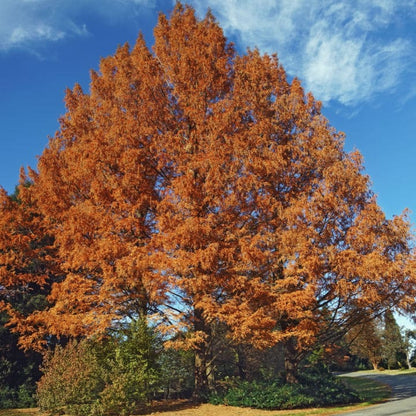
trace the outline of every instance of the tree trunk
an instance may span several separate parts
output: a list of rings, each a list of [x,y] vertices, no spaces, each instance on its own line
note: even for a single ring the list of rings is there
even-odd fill
[[[193,397],[196,402],[202,402],[206,400],[209,393],[209,386],[208,369],[206,356],[206,352],[200,349],[195,352],[195,381]]]
[[[202,332],[204,335],[204,340],[198,343],[195,352],[195,361],[194,384],[194,388],[193,399],[198,402],[203,402],[207,400],[210,391],[213,383],[213,376],[211,342],[211,329],[209,324],[207,324],[202,314],[202,309],[195,309],[194,313],[195,321],[194,327],[195,331]]]
[[[246,356],[243,345],[237,345],[236,349],[238,373],[241,380],[246,380],[247,376],[247,369]]]
[[[297,372],[298,372],[299,356],[296,349],[296,339],[292,337],[285,344],[285,357],[284,355],[285,374],[286,382],[291,384],[298,383]]]
[[[371,363],[373,367],[373,370],[378,370],[378,361],[371,360]]]
[[[408,369],[412,369],[411,361],[410,358],[410,354],[406,352],[406,361]]]

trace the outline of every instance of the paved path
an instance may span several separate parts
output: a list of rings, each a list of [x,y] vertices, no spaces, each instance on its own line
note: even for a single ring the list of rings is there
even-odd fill
[[[407,375],[401,374],[393,375],[368,373],[370,374],[360,373],[359,377],[364,377],[372,379],[388,385],[392,388],[392,398],[387,402],[357,411],[343,413],[344,416],[416,416],[416,375]],[[350,373],[346,376],[356,376],[358,374]]]

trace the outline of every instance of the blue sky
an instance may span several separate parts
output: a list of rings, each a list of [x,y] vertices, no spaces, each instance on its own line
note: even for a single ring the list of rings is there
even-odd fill
[[[324,103],[324,113],[334,127],[346,133],[346,150],[359,149],[364,157],[366,172],[370,176],[381,206],[389,217],[409,207],[413,223],[416,218],[415,168],[416,140],[416,0],[189,0],[201,16],[210,7],[230,40],[235,43],[239,52],[257,46],[262,52],[277,53],[289,75],[300,77],[305,88]],[[89,69],[98,67],[99,59],[113,53],[118,45],[128,42],[132,45],[141,30],[148,44],[153,45],[152,33],[159,11],[169,13],[175,3],[168,0],[0,0],[0,184],[11,193],[17,183],[20,166],[36,166],[36,159],[58,127],[58,119],[65,111],[63,103],[64,90],[77,82],[88,89]]]
[[[226,0],[190,0],[200,15],[210,7],[227,34],[240,51],[256,46],[264,52],[277,53],[289,75],[300,77],[305,88],[324,102],[324,113],[334,127],[346,133],[346,149],[358,148],[364,156],[365,166],[381,205],[389,217],[399,213],[406,207],[410,209],[412,222],[416,219],[415,171],[414,162],[416,131],[416,0]],[[58,127],[58,117],[65,112],[63,104],[64,90],[78,82],[88,89],[89,70],[97,67],[100,58],[113,53],[118,45],[127,41],[132,45],[141,30],[150,46],[153,42],[152,32],[159,11],[169,13],[175,2],[166,0],[0,0],[0,119],[1,125],[0,184],[11,193],[17,181],[20,166],[36,166],[36,159]]]
[[[381,205],[389,217],[408,207],[412,212],[412,222],[416,219],[415,170],[416,126],[416,0],[296,0],[190,0],[191,4],[203,15],[209,6],[228,36],[240,51],[256,46],[265,52],[276,52],[289,75],[300,77],[305,88],[324,102],[324,113],[334,127],[346,133],[346,149],[358,148],[364,156],[365,166]],[[150,46],[153,42],[152,32],[159,11],[169,13],[175,2],[166,0],[0,0],[0,120],[1,124],[0,183],[10,193],[17,182],[20,166],[36,166],[36,159],[58,127],[58,117],[64,113],[64,89],[79,81],[84,88],[88,88],[90,68],[98,68],[99,58],[113,53],[118,45],[127,41],[132,45],[141,30]]]

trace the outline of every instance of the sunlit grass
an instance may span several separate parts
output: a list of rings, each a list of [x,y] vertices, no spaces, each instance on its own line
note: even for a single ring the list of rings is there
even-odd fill
[[[355,372],[358,374],[356,375],[360,375],[360,373],[365,374],[371,374],[380,375],[384,374],[389,375],[416,375],[416,368],[411,368],[413,369],[407,369],[387,370],[368,370]]]

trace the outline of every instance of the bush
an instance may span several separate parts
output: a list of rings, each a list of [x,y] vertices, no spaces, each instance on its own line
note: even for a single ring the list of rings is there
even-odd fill
[[[54,413],[66,413],[79,416],[112,414],[117,415],[125,415],[146,404],[151,393],[157,388],[159,381],[159,371],[157,367],[157,353],[156,349],[157,339],[153,330],[147,327],[146,322],[131,322],[127,329],[119,332],[113,337],[103,342],[86,340],[69,342],[65,347],[58,346],[54,351],[46,354],[42,370],[45,373],[38,384],[38,403],[41,409]]]
[[[359,395],[351,389],[345,386],[345,384],[328,371],[326,367],[321,365],[317,365],[308,369],[307,369],[300,375],[299,380],[303,393],[314,398],[317,406],[323,406],[339,404],[351,403],[359,401]]]
[[[6,385],[0,385],[0,409],[17,408],[23,408],[34,407],[36,406],[35,393],[35,384],[29,379],[27,383],[21,385],[16,388],[11,387]]]
[[[59,413],[63,412],[65,408],[68,408],[72,414],[84,413],[89,411],[92,404],[97,398],[98,394],[104,386],[100,378],[100,367],[91,342],[83,340],[79,342],[75,341],[69,342],[65,347],[57,346],[54,351],[50,351],[45,355],[43,365],[41,369],[44,374],[38,384],[37,394],[39,407],[43,410]]]
[[[221,393],[217,393],[211,396],[210,401],[213,404],[225,404],[233,406],[246,407],[275,410],[280,409],[287,409],[323,406],[356,402],[360,399],[357,394],[348,388],[333,376],[327,372],[313,370],[304,373],[297,384],[285,384],[280,379],[273,382],[255,381],[251,382],[243,381],[237,381],[225,391]]]

